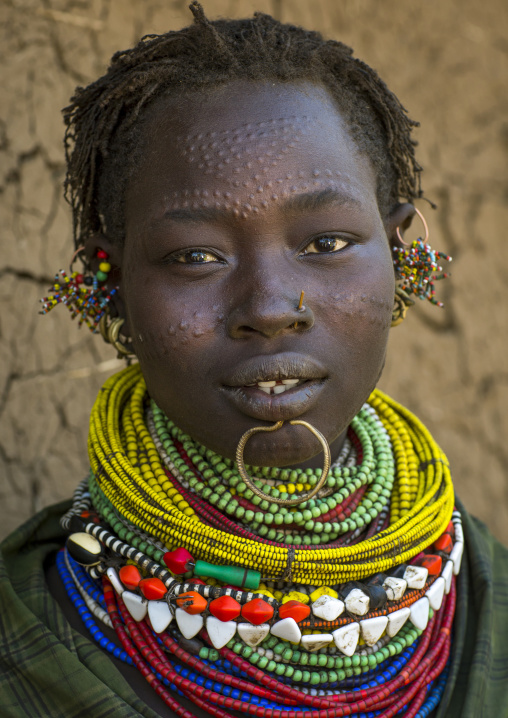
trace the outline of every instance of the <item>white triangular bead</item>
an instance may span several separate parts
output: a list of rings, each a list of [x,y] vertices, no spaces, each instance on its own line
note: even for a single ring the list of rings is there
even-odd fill
[[[148,602],[145,598],[131,592],[124,590],[122,598],[127,609],[134,620],[140,622],[146,617],[148,608]]]
[[[459,573],[462,559],[464,544],[462,541],[456,541],[455,545],[454,545],[450,555],[450,558],[453,562],[454,567],[453,572],[456,576]]]
[[[387,616],[379,616],[363,620],[360,623],[362,637],[365,643],[369,646],[373,646],[379,639],[382,635],[387,625],[388,621]]]
[[[335,621],[337,617],[341,615],[344,610],[345,606],[344,602],[338,599],[328,595],[321,595],[312,605],[312,611],[315,616],[326,621]]]
[[[388,623],[386,628],[386,632],[389,637],[394,637],[406,623],[411,613],[410,608],[405,607],[393,612],[388,615]]]
[[[338,629],[332,633],[336,647],[346,656],[352,656],[357,646],[360,634],[360,625],[358,622],[354,622]]]
[[[410,607],[410,620],[417,629],[424,630],[427,626],[429,618],[429,608],[430,606],[429,599],[425,596],[417,601]]]
[[[453,574],[453,561],[447,560],[445,565],[441,572],[441,576],[445,579],[445,593],[448,594],[451,589],[451,585]]]
[[[399,601],[403,596],[406,590],[407,586],[407,581],[402,578],[391,577],[387,577],[383,583],[383,587],[386,591],[388,600],[393,601]]]
[[[148,614],[153,630],[157,633],[161,633],[167,629],[173,619],[173,615],[170,610],[168,603],[164,600],[150,600],[148,603]]]
[[[297,623],[293,618],[288,617],[277,622],[271,627],[270,632],[275,636],[287,641],[294,643],[299,643],[302,635]]]
[[[405,569],[404,578],[407,582],[408,587],[412,589],[420,589],[424,587],[428,576],[428,569],[422,566],[410,565]]]
[[[441,607],[446,585],[445,579],[441,576],[439,576],[425,594],[429,600],[431,607],[436,611],[440,609]]]
[[[204,624],[204,617],[200,614],[190,614],[181,608],[176,608],[175,615],[178,627],[185,638],[189,639],[194,637],[202,628]]]
[[[346,608],[350,613],[361,616],[366,614],[369,610],[370,600],[368,595],[360,589],[355,588],[350,591],[345,600],[345,604]]]
[[[106,572],[106,574],[110,581],[117,594],[121,596],[125,592],[125,588],[119,578],[117,571],[113,567],[109,567]]]
[[[329,645],[333,640],[333,634],[308,634],[302,636],[301,644],[306,650],[311,651],[316,651]]]
[[[239,623],[237,626],[237,630],[240,638],[248,645],[252,647],[256,647],[266,638],[270,631],[270,625],[268,624],[253,625],[249,623]]]
[[[232,639],[236,632],[237,626],[236,621],[228,621],[224,622],[213,616],[209,616],[206,621],[206,629],[211,642],[216,649],[221,649]]]

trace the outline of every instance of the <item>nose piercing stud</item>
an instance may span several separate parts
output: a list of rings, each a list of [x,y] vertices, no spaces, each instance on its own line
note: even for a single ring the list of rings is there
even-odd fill
[[[304,295],[304,291],[302,289],[297,309],[298,312],[304,312],[306,308],[303,304]],[[298,324],[297,320],[292,327],[297,328]]]

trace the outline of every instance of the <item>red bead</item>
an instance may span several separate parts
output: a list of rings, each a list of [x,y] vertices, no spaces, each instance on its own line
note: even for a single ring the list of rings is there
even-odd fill
[[[180,575],[189,571],[192,567],[194,563],[194,559],[187,549],[180,547],[173,551],[164,554],[163,559],[166,565],[171,572],[176,575]]]
[[[437,555],[428,554],[422,556],[417,559],[414,563],[427,569],[430,576],[440,575],[442,566],[442,557]]]
[[[241,611],[241,607],[239,603],[230,596],[223,596],[211,601],[209,605],[210,613],[221,621],[225,622],[233,620],[239,616]]]
[[[129,589],[133,590],[138,587],[139,584],[142,579],[142,577],[137,567],[132,565],[126,565],[121,567],[119,571],[119,576],[123,584]]]
[[[198,593],[199,592],[191,591],[179,595],[176,600],[178,607],[183,608],[188,613],[193,615],[203,613],[207,607],[207,600]]]
[[[293,618],[297,623],[307,618],[310,614],[310,606],[304,604],[298,601],[290,600],[279,607],[278,615],[280,619],[289,618]]]
[[[258,598],[250,601],[243,605],[241,612],[242,617],[254,625],[259,625],[266,622],[272,618],[274,613],[274,610],[272,606],[262,599]]]
[[[167,592],[167,590],[164,584],[160,579],[156,578],[148,578],[140,580],[139,587],[144,597],[150,600],[159,600],[163,598]]]
[[[102,259],[106,259],[110,256],[103,250],[99,249],[97,252],[97,258]]]
[[[455,534],[455,530],[454,526],[453,521],[450,521],[444,533],[447,534],[449,534],[454,540]]]
[[[439,551],[442,551],[446,553],[450,553],[453,546],[453,542],[451,537],[448,533],[444,533],[434,544],[434,548]]]
[[[75,282],[78,284],[82,284],[84,280],[84,275],[82,274],[77,274],[75,278]]]

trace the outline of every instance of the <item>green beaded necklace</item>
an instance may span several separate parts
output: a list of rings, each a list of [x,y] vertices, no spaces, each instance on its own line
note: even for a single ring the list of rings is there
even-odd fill
[[[286,508],[259,498],[243,482],[233,461],[222,457],[194,441],[171,422],[152,400],[148,420],[148,426],[165,465],[184,487],[261,537],[287,544],[319,544],[333,541],[343,534],[360,530],[378,518],[388,506],[394,481],[395,471],[390,440],[384,427],[370,406],[366,404],[350,424],[361,445],[363,456],[361,464],[354,466],[336,465],[332,467],[321,495],[301,504],[298,508]],[[274,481],[294,481],[314,487],[319,479],[320,470],[282,469],[274,467],[248,467],[256,486],[275,498],[285,498],[289,495],[280,487],[269,484]],[[364,486],[368,487],[360,503],[345,520],[319,521],[321,517],[331,512],[351,497],[353,493]],[[179,444],[193,465],[194,470],[185,463],[175,442]],[[239,502],[238,497],[245,499],[257,510],[246,508]]]

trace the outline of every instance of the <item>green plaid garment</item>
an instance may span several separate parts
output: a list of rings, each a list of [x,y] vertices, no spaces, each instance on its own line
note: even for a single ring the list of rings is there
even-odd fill
[[[63,544],[64,536],[59,526],[59,518],[69,506],[68,502],[43,510],[7,538],[0,546],[0,718],[157,718],[156,714],[139,699],[115,666],[115,660],[70,626],[47,588],[43,568],[45,558]],[[508,551],[489,534],[485,526],[462,510],[467,549],[460,576],[451,670],[443,701],[435,714],[436,718],[508,718]]]

